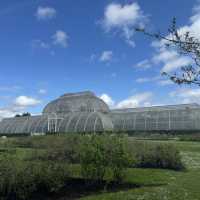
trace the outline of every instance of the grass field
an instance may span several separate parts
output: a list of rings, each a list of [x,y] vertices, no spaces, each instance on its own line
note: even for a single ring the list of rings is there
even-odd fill
[[[200,183],[200,142],[190,142],[168,141],[152,141],[151,139],[150,143],[155,143],[159,142],[168,143],[173,143],[181,152],[182,158],[186,166],[186,170],[178,172],[171,170],[149,169],[131,169],[127,172],[129,173],[127,181],[132,182],[143,186],[135,189],[131,189],[126,191],[122,191],[110,193],[103,193],[96,195],[85,197],[81,200],[102,200],[106,199],[111,200],[200,200],[200,191],[199,187]]]
[[[182,159],[186,167],[186,169],[182,171],[178,171],[161,169],[150,169],[132,168],[127,170],[127,175],[125,181],[126,183],[130,184],[130,187],[125,187],[125,189],[104,190],[104,189],[95,190],[94,192],[84,193],[80,197],[76,197],[76,198],[84,200],[137,200],[200,200],[200,188],[199,190],[200,182],[200,142],[185,142],[173,140],[168,141],[148,140],[146,142],[153,144],[160,143],[168,143],[172,144],[178,148],[181,153]],[[21,148],[17,147],[8,149],[15,156],[19,159],[25,159],[28,155],[32,153],[32,148]],[[61,200],[74,199],[75,197],[71,197],[64,191],[61,195],[51,196],[45,199],[54,200],[56,199]],[[74,174],[74,177],[79,177],[79,173],[80,167],[77,165],[72,165],[71,168]],[[4,152],[0,152],[0,156],[4,154]],[[133,138],[128,138],[131,140]]]

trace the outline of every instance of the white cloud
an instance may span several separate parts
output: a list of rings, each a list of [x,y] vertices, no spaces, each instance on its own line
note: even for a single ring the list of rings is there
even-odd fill
[[[177,90],[170,93],[170,97],[175,98],[178,103],[199,103],[200,101],[200,90],[199,88],[195,89],[189,88],[191,89],[186,88],[182,88],[182,89]]]
[[[152,105],[151,101],[153,94],[150,92],[146,92],[142,93],[139,93],[125,99],[119,102],[118,103],[113,100],[112,97],[105,93],[100,96],[100,98],[112,108],[122,109],[125,108],[132,108],[144,106],[150,106]]]
[[[0,122],[3,118],[7,118],[15,116],[18,112],[16,111],[11,110],[13,109],[5,108],[0,108]]]
[[[115,3],[111,3],[113,4],[108,5],[105,10],[104,17],[105,22],[104,22],[107,28],[110,28],[118,26],[118,27],[122,27],[125,25],[130,25],[135,24],[138,19],[140,16],[140,8],[138,4],[136,3],[128,4],[123,6],[123,5]]]
[[[37,99],[31,97],[25,96],[20,96],[16,98],[14,102],[15,105],[18,106],[24,107],[35,106],[41,103],[41,101]]]
[[[161,86],[173,85],[174,84],[171,80],[163,78],[160,74],[160,76],[148,77],[143,77],[136,79],[136,82],[139,83],[146,83],[153,82]]]
[[[99,60],[102,62],[106,62],[111,61],[113,56],[113,52],[111,51],[106,51],[102,52],[102,53]]]
[[[113,107],[115,103],[113,99],[107,94],[102,94],[100,97],[108,106]]]
[[[141,77],[135,80],[137,83],[144,83],[153,82],[157,82],[157,83],[161,81],[168,81],[164,79],[163,80],[161,75],[160,74],[159,76],[147,77]]]
[[[46,94],[47,92],[47,90],[43,89],[39,89],[38,93],[41,94]]]
[[[23,96],[19,96],[15,98],[10,105],[3,107],[0,108],[0,120],[2,120],[4,118],[13,117],[17,114],[22,114],[20,113],[26,112],[26,110],[30,107],[35,106],[41,103],[41,101],[37,99],[31,97]]]
[[[110,4],[105,8],[103,22],[103,27],[104,27],[106,31],[116,30],[121,32],[127,43],[133,47],[135,46],[135,44],[132,38],[134,34],[134,26],[144,26],[144,21],[147,19],[144,16],[140,7],[137,2],[132,2],[134,3],[122,5],[118,3],[112,3]]]
[[[161,44],[161,46],[156,44],[155,42],[153,45],[153,46],[157,48],[157,47],[161,48],[159,50],[159,54],[155,55],[154,54],[153,61],[155,63],[159,63],[163,61],[165,62],[169,60],[173,60],[177,58],[178,57],[178,53],[175,51],[170,50],[172,51],[166,51],[166,50]]]
[[[152,65],[151,62],[147,59],[144,60],[136,64],[136,67],[142,69],[147,69],[151,68]]]
[[[132,108],[142,106],[150,106],[151,104],[151,99],[153,95],[151,92],[146,92],[142,93],[136,94],[124,100],[123,100],[116,105],[116,108]]]
[[[54,8],[50,7],[40,7],[42,6],[38,7],[36,14],[37,19],[42,20],[46,20],[51,19],[56,17],[56,10]]]
[[[192,63],[192,61],[189,57],[185,56],[183,56],[179,54],[174,50],[170,50],[165,47],[164,46],[164,45],[160,47],[158,51],[158,54],[155,54],[152,60],[155,64],[159,64],[159,63],[163,65],[161,72],[173,72],[175,70],[180,69],[180,67],[185,66]]]
[[[172,60],[168,60],[168,61],[164,63],[164,67],[162,69],[163,72],[169,72],[173,71],[177,69],[180,69],[180,67],[185,66],[189,64],[191,64],[191,60],[187,57],[180,56]]]
[[[60,30],[56,31],[56,33],[52,36],[53,40],[53,44],[55,45],[58,45],[65,48],[68,46],[68,41],[69,37],[66,32],[62,31],[63,30]]]

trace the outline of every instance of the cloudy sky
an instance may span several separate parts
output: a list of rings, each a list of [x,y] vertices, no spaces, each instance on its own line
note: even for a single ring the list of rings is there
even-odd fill
[[[167,30],[173,17],[176,16],[180,31],[191,31],[196,37],[200,37],[200,3],[196,0],[170,0],[166,1],[160,0],[149,1],[145,0],[98,0],[94,1],[88,0],[55,0],[9,0],[0,2],[0,70],[0,118],[7,117],[26,111],[33,113],[40,113],[45,104],[64,93],[88,90],[93,91],[113,108],[120,108],[156,105],[200,102],[200,88],[192,86],[177,86],[160,76],[161,71],[172,72],[181,66],[191,62],[189,58],[179,56],[177,52],[166,49],[162,43],[153,41],[140,33],[134,33],[134,27],[145,27],[151,31],[161,31],[167,35]]]

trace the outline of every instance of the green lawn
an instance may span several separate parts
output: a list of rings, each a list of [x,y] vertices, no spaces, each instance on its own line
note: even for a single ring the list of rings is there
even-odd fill
[[[124,191],[112,192],[104,192],[97,194],[81,198],[83,200],[102,200],[106,199],[111,200],[200,200],[200,142],[189,142],[167,141],[147,141],[150,142],[168,142],[172,143],[180,150],[185,164],[187,169],[182,172],[178,172],[170,170],[148,169],[129,169],[128,172],[127,181],[130,182],[142,185],[141,187]]]

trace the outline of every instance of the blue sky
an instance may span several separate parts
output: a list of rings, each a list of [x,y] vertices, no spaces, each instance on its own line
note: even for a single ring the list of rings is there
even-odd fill
[[[189,30],[199,37],[200,33],[200,3],[196,0],[169,0],[165,2],[160,0],[149,1],[141,0],[136,1],[126,0],[121,1],[101,0],[80,0],[76,2],[72,0],[8,0],[0,2],[0,24],[1,28],[0,47],[0,117],[7,117],[21,112],[28,111],[34,113],[40,113],[43,107],[51,100],[67,92],[74,92],[86,90],[92,90],[112,107],[122,108],[166,104],[191,103],[200,101],[200,88],[192,86],[177,86],[160,76],[162,70],[172,72],[182,65],[190,63],[188,57],[180,57],[176,52],[164,49],[162,44],[154,42],[140,33],[135,33],[132,27],[139,26],[145,27],[151,31],[159,30],[166,34],[172,17],[176,16],[181,31]]]

